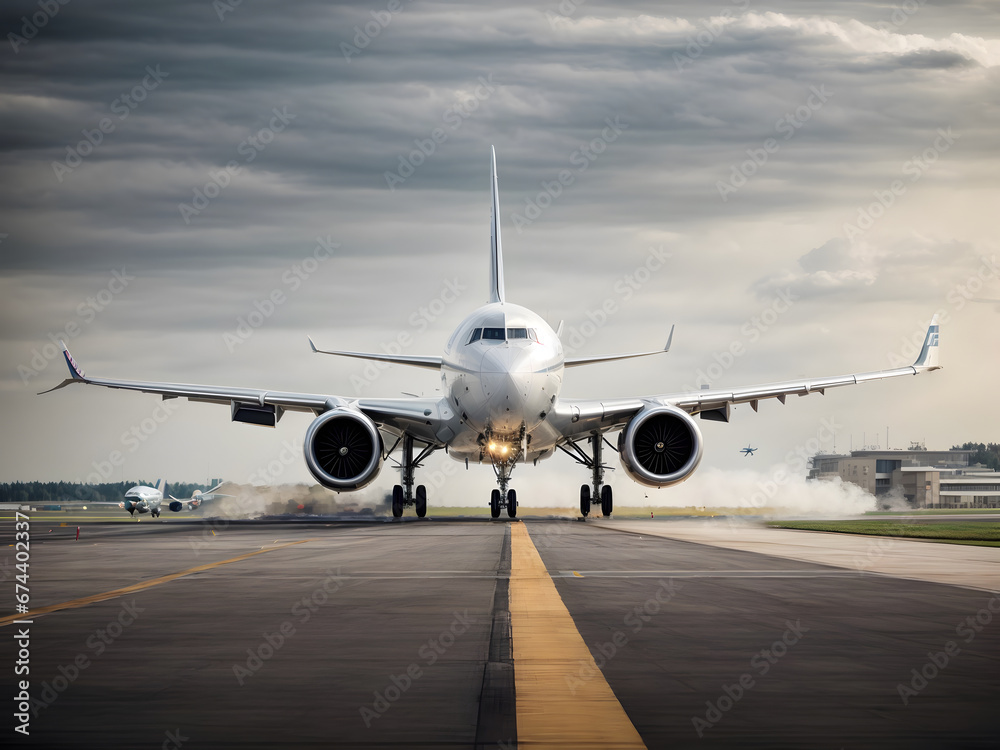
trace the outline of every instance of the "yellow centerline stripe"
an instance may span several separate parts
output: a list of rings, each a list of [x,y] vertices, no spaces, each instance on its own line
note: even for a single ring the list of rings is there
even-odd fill
[[[81,607],[115,598],[166,583],[182,577],[212,569],[224,565],[241,561],[257,555],[304,543],[311,540],[302,540],[273,547],[259,550],[232,558],[199,566],[121,588],[61,603],[34,609],[26,613],[0,618],[0,627],[7,626],[18,620],[29,620],[34,617],[66,609]]]
[[[523,523],[510,524],[511,540],[510,608],[516,701],[517,738],[519,746],[534,748],[598,747],[603,748],[645,748],[644,743],[592,657],[569,612],[561,598]],[[579,679],[582,673],[591,679]]]

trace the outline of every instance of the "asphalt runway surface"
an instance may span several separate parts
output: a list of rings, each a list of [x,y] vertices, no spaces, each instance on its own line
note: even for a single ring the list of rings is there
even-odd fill
[[[5,711],[4,746],[145,748],[381,747],[446,748],[580,747],[943,748],[995,747],[1000,728],[1000,598],[988,591],[906,579],[614,529],[614,522],[403,519],[403,523],[228,524],[190,523],[84,526],[77,542],[74,528],[31,527],[30,691],[34,702],[28,739],[12,731],[11,710]],[[0,651],[5,699],[13,704],[16,626],[6,618]],[[13,598],[13,530],[4,525],[2,571],[6,596]],[[562,726],[559,713],[578,708],[581,716]]]

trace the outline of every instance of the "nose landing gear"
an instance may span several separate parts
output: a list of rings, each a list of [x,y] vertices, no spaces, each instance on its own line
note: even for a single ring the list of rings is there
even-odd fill
[[[523,454],[525,435],[525,429],[522,423],[517,436],[497,436],[489,429],[484,433],[481,450],[481,459],[488,456],[493,466],[499,487],[491,492],[490,509],[492,518],[498,518],[505,508],[509,518],[515,518],[517,514],[517,500],[516,491],[508,487],[512,470]]]

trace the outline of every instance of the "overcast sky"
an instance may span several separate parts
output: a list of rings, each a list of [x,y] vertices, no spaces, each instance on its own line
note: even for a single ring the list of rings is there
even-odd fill
[[[435,393],[433,374],[397,367],[366,375],[364,363],[311,355],[305,335],[328,347],[379,350],[406,333],[411,354],[438,354],[460,318],[487,300],[490,145],[497,147],[508,298],[565,325],[579,355],[657,348],[676,323],[673,351],[664,357],[568,371],[563,395],[592,397],[662,394],[705,382],[723,386],[882,369],[913,359],[907,340],[921,334],[934,311],[948,313],[941,332],[944,371],[776,403],[737,407],[729,425],[701,422],[707,447],[701,473],[756,467],[763,477],[800,445],[833,449],[822,420],[834,420],[837,450],[870,444],[904,446],[914,439],[940,449],[964,440],[997,441],[1000,294],[997,208],[1000,203],[1000,17],[993,2],[804,2],[461,4],[380,0],[368,3],[188,1],[153,3],[71,1],[67,3],[4,2],[0,85],[0,407],[5,425],[0,480],[85,480],[117,450],[126,457],[112,477],[201,481],[211,474],[243,482],[262,467],[282,465],[277,482],[310,479],[298,450],[309,416],[287,414],[275,431],[232,423],[224,407],[184,402],[166,414],[154,396],[80,387],[36,397],[67,374],[50,341],[64,338],[90,375],[368,396]],[[513,475],[522,501],[572,505],[587,471],[561,456]],[[432,491],[432,504],[459,504],[466,489],[486,499],[493,472],[483,467]],[[250,329],[238,327],[275,291],[280,301]],[[611,478],[621,497],[645,498],[619,471]],[[387,466],[372,491],[381,493],[398,479]],[[749,442],[761,450],[750,460],[737,452]],[[282,445],[295,446],[295,461],[281,462]],[[597,311],[610,299],[615,312],[602,321]]]

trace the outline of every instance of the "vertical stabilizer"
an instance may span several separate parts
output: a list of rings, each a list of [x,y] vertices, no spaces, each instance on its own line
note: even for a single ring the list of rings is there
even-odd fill
[[[500,226],[499,201],[495,149],[491,147],[492,156],[491,167],[491,186],[492,192],[491,215],[490,283],[490,303],[504,302],[504,288],[503,265]]]

